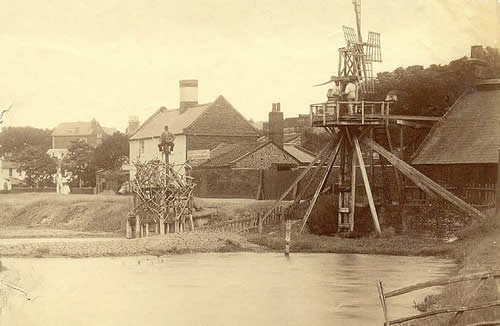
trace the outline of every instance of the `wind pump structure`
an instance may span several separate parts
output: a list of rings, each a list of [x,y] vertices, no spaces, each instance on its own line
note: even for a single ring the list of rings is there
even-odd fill
[[[402,188],[402,174],[433,199],[443,199],[472,216],[484,218],[484,214],[463,201],[411,166],[394,154],[389,129],[389,123],[397,120],[410,121],[421,121],[434,120],[434,117],[390,115],[390,101],[365,101],[365,94],[374,93],[375,80],[373,76],[372,63],[381,61],[380,33],[369,32],[367,42],[363,41],[361,33],[361,0],[352,0],[356,19],[356,32],[353,28],[343,27],[344,34],[347,45],[339,49],[338,75],[331,77],[329,81],[315,86],[324,85],[335,82],[342,91],[348,82],[356,85],[356,98],[345,102],[339,95],[334,102],[330,99],[326,102],[310,105],[310,119],[312,127],[325,129],[332,137],[314,159],[287,189],[264,216],[264,221],[270,214],[293,190],[296,195],[288,210],[293,212],[300,203],[305,201],[308,205],[302,219],[301,232],[303,231],[320,194],[327,193],[329,189],[334,189],[332,200],[338,200],[337,216],[338,220],[338,232],[353,232],[355,228],[356,207],[358,206],[356,188],[356,175],[360,172],[375,231],[381,235],[380,223],[371,185],[374,175],[373,152],[379,153],[380,164],[385,180],[393,176],[396,180],[399,197],[397,201],[387,197],[389,204],[401,205],[404,200],[404,192]],[[304,198],[314,181],[320,179],[312,198]],[[363,152],[368,152],[370,157],[371,181],[368,175]],[[377,139],[384,139],[388,145],[388,150],[378,143]],[[337,180],[333,186],[327,187],[326,182],[332,178]],[[331,176],[335,164],[339,175]],[[301,189],[297,192],[297,187],[302,180]]]

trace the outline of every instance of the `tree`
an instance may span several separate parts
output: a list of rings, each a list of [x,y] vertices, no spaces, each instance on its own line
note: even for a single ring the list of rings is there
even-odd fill
[[[15,153],[14,157],[14,161],[20,165],[20,169],[26,172],[26,183],[30,186],[34,186],[38,187],[51,185],[53,182],[52,177],[56,172],[56,162],[46,154],[46,149],[43,145],[35,146],[31,145],[26,147],[22,150]]]
[[[29,146],[39,146],[46,151],[51,147],[51,131],[47,129],[41,129],[30,127],[5,127],[0,134],[0,156],[11,154],[25,150]]]
[[[119,167],[125,162],[127,161],[129,154],[129,147],[128,138],[126,135],[119,132],[115,132],[112,136],[108,136],[104,138],[103,142],[95,149],[94,158],[94,164],[97,169],[105,169]]]
[[[93,163],[94,150],[86,141],[80,140],[78,141],[73,141],[68,148],[68,152],[63,161],[63,168],[70,171],[75,178],[73,181],[78,182],[79,187],[86,186],[95,186],[95,167]]]

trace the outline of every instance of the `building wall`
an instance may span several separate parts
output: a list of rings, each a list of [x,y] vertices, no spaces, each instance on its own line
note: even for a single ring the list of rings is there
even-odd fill
[[[90,146],[95,147],[101,143],[103,138],[99,138],[95,135],[90,135],[92,136],[53,136],[53,148],[56,149],[66,149],[70,146],[73,141],[78,141],[84,139],[85,139]]]
[[[253,153],[252,153],[234,164],[234,168],[241,168],[264,169],[269,169],[273,164],[284,164],[289,163],[297,165],[299,164],[292,158],[275,145],[270,143]]]
[[[258,190],[260,173],[259,170],[240,169],[220,168],[215,169],[194,169],[192,175],[196,184],[194,191],[195,196],[200,197],[236,198],[255,198]]]
[[[497,181],[497,164],[450,164],[448,165],[415,165],[414,167],[435,181],[441,184],[450,184],[454,185],[459,184],[495,184]]]

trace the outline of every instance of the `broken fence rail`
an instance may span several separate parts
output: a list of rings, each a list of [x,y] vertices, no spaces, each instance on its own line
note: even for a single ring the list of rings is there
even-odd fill
[[[212,225],[203,226],[197,228],[198,230],[228,232],[239,232],[243,233],[258,230],[260,234],[264,225],[273,225],[280,224],[285,218],[284,209],[280,206],[275,208],[267,218],[263,220],[264,214],[263,212],[256,213],[252,216],[235,219],[219,223]]]
[[[499,300],[478,304],[471,303],[480,288],[487,279],[494,279],[497,293],[499,289],[497,283],[500,279],[500,270],[493,270],[495,271],[482,272],[457,276],[449,278],[429,281],[420,283],[386,292],[385,293],[382,281],[377,282],[378,293],[385,320],[384,325],[396,325],[407,322],[421,319],[442,314],[455,313],[447,325],[455,325],[461,317],[464,312],[468,311],[472,311],[494,307],[500,307],[500,302]],[[462,306],[456,307],[447,307],[407,317],[391,320],[389,316],[389,309],[386,300],[392,297],[403,295],[408,293],[426,288],[438,286],[444,286],[461,282],[473,281],[480,280],[479,284],[470,295],[467,302]],[[484,321],[468,325],[475,326],[500,325],[500,321]]]

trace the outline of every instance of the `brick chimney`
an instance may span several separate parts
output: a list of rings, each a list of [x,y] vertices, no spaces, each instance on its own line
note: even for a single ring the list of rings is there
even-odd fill
[[[280,111],[280,103],[272,103],[272,110],[269,114],[269,121],[268,125],[269,135],[269,140],[273,142],[280,147],[283,147],[284,137],[284,125],[283,112]]]
[[[198,104],[198,80],[179,80],[180,94],[180,104],[179,108],[181,113],[185,112],[187,108]]]
[[[128,122],[128,126],[126,130],[126,133],[129,135],[136,131],[138,128],[140,124],[138,116],[129,116]]]

